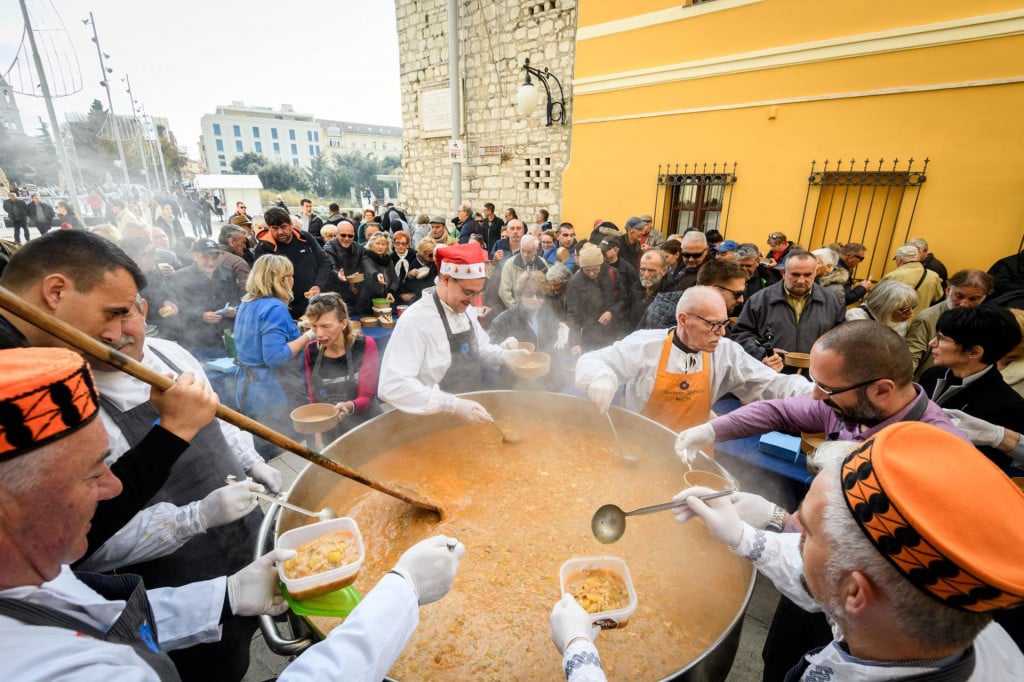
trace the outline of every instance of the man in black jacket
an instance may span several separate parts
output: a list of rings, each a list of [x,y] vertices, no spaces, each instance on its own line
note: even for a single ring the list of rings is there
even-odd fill
[[[314,236],[307,232],[299,229],[298,221],[293,219],[286,210],[278,207],[271,207],[263,216],[268,227],[257,234],[258,243],[254,250],[255,259],[267,254],[283,255],[292,262],[294,269],[293,292],[294,298],[289,307],[292,317],[297,319],[303,315],[307,306],[307,297],[317,293],[330,282],[332,275],[331,264]]]
[[[49,204],[41,201],[41,197],[36,193],[32,193],[30,203],[27,205],[29,225],[37,228],[41,235],[45,234],[51,229],[54,216],[54,208]]]
[[[305,198],[300,201],[300,214],[297,216],[301,225],[301,229],[313,235],[322,246],[323,242],[320,234],[323,224],[323,220],[316,214],[312,210],[312,201]]]
[[[490,252],[494,245],[501,237],[501,232],[505,222],[494,214],[495,207],[493,203],[488,202],[483,205],[483,221],[480,223],[485,244],[486,251]]]
[[[3,208],[7,216],[7,222],[13,226],[14,232],[14,241],[20,245],[21,239],[20,232],[24,231],[26,241],[29,241],[28,221],[29,217],[28,208],[24,201],[20,199],[13,191],[9,191],[3,203]]]

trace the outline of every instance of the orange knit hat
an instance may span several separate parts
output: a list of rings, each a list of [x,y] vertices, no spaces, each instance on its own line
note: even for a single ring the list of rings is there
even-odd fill
[[[994,464],[970,444],[934,426],[917,422],[904,422],[888,426],[848,456],[841,467],[841,485],[847,505],[860,528],[888,561],[917,588],[953,608],[977,613],[1024,604],[1024,561],[1020,561],[1020,548],[1024,546],[1024,493]]]
[[[58,348],[17,348],[0,351],[0,461],[12,459],[65,436],[91,421],[96,416],[98,397],[90,370],[81,356],[70,350]]]

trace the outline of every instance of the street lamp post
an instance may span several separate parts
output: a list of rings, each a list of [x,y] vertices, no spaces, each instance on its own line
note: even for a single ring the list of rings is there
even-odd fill
[[[96,44],[97,52],[101,68],[101,76],[103,80],[99,83],[105,88],[108,101],[109,113],[112,119],[112,128],[126,187],[130,189],[131,184],[123,147],[113,106],[111,93],[108,80],[108,74],[112,73],[113,69],[106,67],[104,60],[105,55],[101,49],[93,13],[89,12],[89,19],[82,19],[83,23],[92,26],[93,34],[92,41]]]

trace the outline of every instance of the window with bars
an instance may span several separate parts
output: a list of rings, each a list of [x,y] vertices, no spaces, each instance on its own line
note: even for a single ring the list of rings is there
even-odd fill
[[[690,228],[697,228],[704,232],[715,229],[725,233],[727,225],[732,185],[737,181],[735,161],[730,167],[728,163],[707,162],[700,164],[681,164],[658,166],[658,208],[661,218],[656,220],[661,230],[667,234],[681,234]]]

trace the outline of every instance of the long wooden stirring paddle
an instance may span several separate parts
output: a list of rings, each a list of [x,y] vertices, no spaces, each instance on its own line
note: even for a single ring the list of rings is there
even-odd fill
[[[111,365],[156,388],[166,390],[174,384],[173,380],[154,371],[122,353],[107,346],[24,300],[0,285],[0,308],[43,330],[69,346]],[[311,449],[287,436],[221,404],[216,411],[218,417],[252,434],[324,468],[415,506],[435,512],[442,518],[446,515],[439,504],[399,485],[383,483]]]

